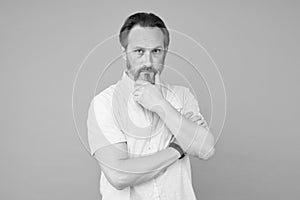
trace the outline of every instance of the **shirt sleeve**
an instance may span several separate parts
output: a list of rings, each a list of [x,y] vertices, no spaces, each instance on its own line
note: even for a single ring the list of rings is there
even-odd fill
[[[204,122],[204,124],[202,124],[202,126],[207,127],[207,123],[204,118],[200,111],[200,109],[198,103],[198,102],[195,97],[190,91],[188,88],[184,88],[183,106],[183,113],[186,114],[188,112],[193,112],[194,115],[197,115],[201,117],[202,118],[202,122],[198,122],[198,125],[200,125],[200,123]]]
[[[92,157],[99,148],[113,144],[121,142],[126,142],[125,136],[121,130],[118,127],[114,119],[112,111],[112,106],[111,102],[107,97],[103,96],[99,96],[93,99],[90,105],[88,113],[87,125],[88,133],[88,139],[90,151]]]

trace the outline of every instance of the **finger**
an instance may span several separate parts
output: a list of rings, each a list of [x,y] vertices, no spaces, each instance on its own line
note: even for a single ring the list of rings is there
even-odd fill
[[[201,118],[200,116],[194,116],[190,119],[194,122],[195,122],[202,119]]]
[[[140,98],[140,96],[133,96],[133,100],[136,101],[138,101]]]
[[[200,120],[198,124],[202,126],[205,125],[205,121]]]
[[[160,74],[158,71],[155,76],[155,85],[161,92],[163,95],[163,88],[164,88],[161,82],[161,79]]]
[[[207,123],[201,119],[200,119],[196,121],[194,121],[192,122],[199,124],[197,125],[203,126]]]
[[[193,114],[193,112],[189,111],[191,112],[187,112],[184,116],[187,118],[190,118]]]
[[[134,87],[134,91],[132,92],[143,92],[144,88],[145,89],[144,85],[138,85]]]
[[[197,117],[201,119],[203,119],[203,116],[202,116],[198,114],[197,114],[194,116],[192,117]]]
[[[136,87],[140,86],[144,86],[151,83],[149,83],[149,82],[141,80],[137,80],[137,82],[136,80],[134,86]]]
[[[134,101],[138,101],[140,98],[142,94],[141,92],[137,91],[135,92],[133,92],[133,99]]]
[[[134,96],[139,96],[143,93],[142,89],[137,89],[133,91],[132,94]]]
[[[142,83],[143,84],[137,83],[139,84],[135,84],[134,89],[135,91],[139,91],[143,92],[143,91],[149,83],[144,83],[146,84]]]
[[[159,85],[161,85],[160,75],[158,71],[155,76],[155,85],[161,86]]]

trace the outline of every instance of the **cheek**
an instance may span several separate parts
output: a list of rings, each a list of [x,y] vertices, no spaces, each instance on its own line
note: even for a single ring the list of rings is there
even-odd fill
[[[134,59],[132,63],[135,69],[139,69],[143,64],[143,62],[141,60],[137,59],[135,59],[135,61]]]
[[[131,70],[136,71],[140,68],[141,65],[142,67],[142,61],[139,59],[135,59],[129,58],[128,61],[131,67]]]
[[[156,60],[155,58],[153,65],[154,63],[155,68],[159,69],[163,68],[164,62],[164,58],[157,58]]]

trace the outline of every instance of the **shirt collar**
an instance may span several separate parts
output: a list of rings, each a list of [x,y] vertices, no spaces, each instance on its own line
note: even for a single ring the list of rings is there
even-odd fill
[[[128,89],[131,93],[134,89],[134,87],[135,81],[130,78],[127,74],[125,70],[124,71],[122,77],[122,78],[121,82],[125,85],[126,89]]]

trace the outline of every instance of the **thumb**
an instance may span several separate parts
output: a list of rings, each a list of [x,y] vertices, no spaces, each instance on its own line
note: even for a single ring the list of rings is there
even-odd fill
[[[163,96],[163,88],[161,84],[160,74],[158,72],[155,76],[155,85],[160,91]]]

